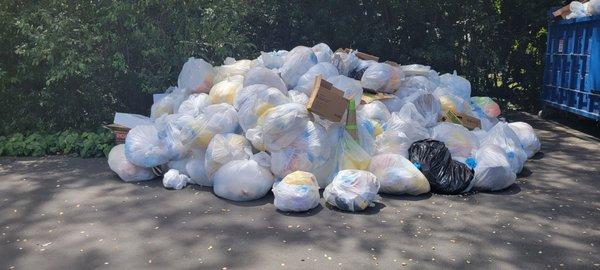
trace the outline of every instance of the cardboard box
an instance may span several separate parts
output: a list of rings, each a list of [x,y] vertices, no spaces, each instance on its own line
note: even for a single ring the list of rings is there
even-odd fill
[[[110,130],[111,130],[114,135],[116,144],[124,143],[126,137],[129,131],[136,126],[141,125],[152,125],[153,121],[149,118],[145,116],[136,114],[122,113],[116,112],[113,120],[113,124],[102,126]]]
[[[357,51],[356,52],[356,56],[360,59],[364,60],[368,60],[379,61],[379,57],[369,54]],[[339,48],[336,52],[342,51],[341,52],[349,53],[354,50],[347,48]]]
[[[111,130],[114,135],[115,144],[120,144],[124,143],[130,128],[121,125],[115,124],[104,125],[103,127],[108,129]]]
[[[481,123],[479,119],[464,114],[458,113],[454,111],[449,111],[445,113],[444,113],[440,119],[441,122],[449,122],[462,125],[468,129],[472,130],[476,128],[481,128]]]
[[[342,119],[347,109],[349,100],[343,97],[344,93],[343,91],[336,88],[329,82],[325,81],[320,75],[316,77],[314,87],[311,95],[307,104],[307,109],[311,112],[316,114],[325,119],[335,122],[340,122]]]

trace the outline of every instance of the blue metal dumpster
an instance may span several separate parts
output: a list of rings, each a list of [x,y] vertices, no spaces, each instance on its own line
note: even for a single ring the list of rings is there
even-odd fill
[[[600,15],[595,16],[550,22],[548,26],[547,48],[545,58],[544,85],[541,96],[542,105],[562,110],[595,120],[600,120]]]

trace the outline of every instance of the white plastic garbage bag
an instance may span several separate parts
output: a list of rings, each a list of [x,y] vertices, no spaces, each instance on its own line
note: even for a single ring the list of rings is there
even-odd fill
[[[198,59],[191,57],[184,65],[178,77],[178,88],[186,88],[189,92],[202,93],[207,93],[211,87],[213,83],[215,75],[215,71],[211,64],[208,63],[202,59]]]
[[[396,96],[393,96],[393,97],[385,99],[384,98],[381,102],[387,107],[390,112],[396,112],[400,110],[401,109],[405,102],[400,98]]]
[[[280,51],[266,52],[261,52],[261,56],[259,58],[264,66],[267,68],[272,69],[276,69],[280,68],[283,64],[285,60],[285,58],[288,53],[288,51],[284,50],[278,50]]]
[[[163,177],[163,185],[165,188],[174,189],[178,190],[184,188],[187,184],[189,180],[189,177],[185,175],[180,173],[177,169],[171,169],[165,173]]]
[[[319,43],[311,48],[312,50],[315,54],[317,58],[318,62],[331,62],[331,60],[333,56],[333,52],[327,44],[323,43]]]
[[[191,116],[196,117],[200,114],[203,109],[211,104],[210,100],[208,95],[204,93],[198,94],[190,95],[186,100],[182,102],[177,111],[178,114],[186,114]]]
[[[375,128],[383,128],[383,125],[388,121],[391,116],[390,112],[385,105],[381,102],[376,100],[370,103],[359,106],[357,111],[357,115],[359,118],[371,120],[375,122],[378,127]],[[378,135],[376,131],[376,135]]]
[[[416,141],[424,139],[429,138],[429,130],[424,126],[425,118],[419,113],[414,104],[410,103],[406,103],[399,112],[392,113],[390,117],[386,123],[384,123],[383,128],[386,131],[396,131],[404,133],[407,137],[413,139],[411,140]]]
[[[321,75],[323,79],[327,80],[328,78],[339,75],[337,68],[332,64],[328,62],[320,62],[312,67],[298,79],[298,82],[294,90],[299,91],[309,96],[311,95],[314,86],[315,80],[318,75]]]
[[[275,183],[272,189],[274,196],[274,204],[276,208],[282,211],[297,212],[307,211],[316,207],[319,203],[320,198],[319,189],[315,176],[311,172],[297,171],[289,174],[280,181]]]
[[[256,84],[244,88],[237,94],[235,105],[238,110],[239,124],[244,131],[255,127],[258,118],[271,108],[284,104],[289,103],[289,99],[279,90],[275,88],[260,84]]]
[[[476,165],[474,169],[474,177],[470,184],[470,188],[466,190],[495,191],[504,189],[512,185],[516,180],[516,173],[511,169],[506,152],[501,148],[497,146],[489,144],[490,145],[484,145],[475,152]]]
[[[154,122],[157,129],[159,139],[165,142],[170,158],[175,160],[183,158],[189,154],[190,147],[194,144],[194,142],[199,135],[202,129],[201,122],[198,121],[193,117],[189,115],[171,114],[173,115],[166,115],[161,117]]]
[[[153,173],[152,169],[138,166],[135,165],[126,159],[125,152],[125,148],[124,144],[120,144],[113,147],[109,153],[108,158],[108,164],[111,170],[117,174],[123,181],[128,182],[151,180],[157,176]]]
[[[404,157],[408,157],[408,150],[413,142],[418,141],[408,137],[404,132],[393,130],[389,130],[384,132],[380,135],[376,137],[375,142],[375,154],[396,154],[400,155]]]
[[[168,164],[168,168],[178,170],[181,174],[185,174],[190,178],[188,183],[200,185],[205,186],[209,186],[209,182],[205,168],[205,150],[199,147],[195,147],[190,151],[191,153],[189,156],[183,159],[170,161]]]
[[[527,158],[527,154],[521,145],[521,142],[518,136],[509,126],[506,122],[500,122],[490,129],[486,137],[482,139],[481,145],[492,144],[500,147],[506,151],[510,165],[514,172],[518,174],[522,169],[525,162]]]
[[[209,95],[211,104],[227,103],[228,104],[233,105],[236,96],[239,90],[241,90],[243,85],[244,77],[240,75],[235,75],[226,78],[223,80],[215,84],[211,89]]]
[[[243,81],[243,86],[245,87],[256,84],[261,84],[276,88],[280,90],[283,94],[287,94],[288,90],[284,82],[278,74],[267,68],[258,66],[252,68],[247,72]]]
[[[398,67],[394,67],[388,64],[384,63],[376,63],[369,66],[364,73],[361,79],[361,84],[363,88],[369,89],[373,90],[377,92],[388,93],[394,93],[399,87],[404,75]]]
[[[161,141],[158,136],[158,132],[155,126],[151,125],[141,125],[135,127],[129,131],[125,141],[125,155],[130,162],[138,166],[149,168],[164,164],[168,162],[170,158],[165,142]]]
[[[304,131],[308,120],[308,112],[304,106],[296,103],[287,103],[269,109],[257,119],[257,126],[246,131],[246,136],[257,150],[266,150],[270,152],[279,150],[289,145],[297,139],[300,134]]]
[[[450,152],[453,159],[464,163],[466,159],[473,156],[474,152],[479,146],[479,141],[476,136],[463,126],[452,123],[442,122],[432,128],[431,133],[431,139],[443,142]]]
[[[444,113],[450,111],[467,114],[470,114],[472,110],[469,100],[465,100],[458,96],[452,94],[448,91],[449,89],[445,87],[439,87],[434,91],[434,95],[438,97],[440,101],[441,107],[441,111]]]
[[[406,65],[400,66],[400,68],[406,76],[427,76],[431,70],[430,66],[428,66],[417,64],[412,64],[410,65]]]
[[[335,76],[331,77],[327,80],[335,87],[343,91],[344,93],[344,98],[349,99],[354,99],[356,104],[360,104],[361,99],[363,91],[362,87],[359,81],[342,75]]]
[[[204,166],[206,170],[206,174],[209,179],[209,183],[205,186],[213,186],[211,181],[214,174],[220,167],[229,162],[235,160],[240,160],[249,159],[252,155],[252,149],[250,143],[246,140],[244,136],[236,134],[230,133],[226,134],[218,134],[213,137],[206,151],[205,162]]]
[[[521,144],[526,153],[528,158],[532,157],[541,149],[541,144],[532,126],[527,123],[523,122],[515,122],[507,124],[515,133],[518,137]]]
[[[210,143],[210,141],[215,134],[234,133],[238,130],[239,126],[237,113],[234,107],[225,103],[209,105],[204,109],[202,114],[196,118],[200,122],[201,128],[197,138],[197,142],[200,146],[205,147]]]
[[[445,86],[449,89],[451,94],[455,95],[465,100],[469,100],[471,96],[471,86],[470,82],[466,79],[456,74],[455,70],[453,74],[446,73],[440,76],[441,85]]]
[[[353,72],[359,65],[359,59],[356,55],[356,51],[351,51],[350,53],[340,52],[335,52],[333,56],[332,63],[338,70],[340,75],[349,76],[351,72]]]
[[[238,75],[244,76],[248,71],[252,65],[252,61],[245,59],[236,61],[235,59],[228,59],[231,61],[227,61],[224,65],[216,67],[216,74],[214,80],[214,84],[224,80],[228,77]]]
[[[156,119],[164,115],[172,114],[174,112],[173,109],[175,105],[175,99],[172,95],[167,95],[161,99],[157,102],[152,105],[151,108],[151,113],[150,115],[151,119]]]
[[[471,97],[470,101],[472,109],[474,110],[478,109],[482,111],[487,117],[494,117],[492,118],[498,117],[501,113],[501,111],[499,105],[490,98],[488,97]]]
[[[420,90],[424,90],[429,92],[433,92],[439,85],[425,76],[410,76],[412,77],[407,77],[403,79],[398,91],[401,92],[407,93],[411,91]]]
[[[395,154],[383,154],[381,155],[374,156],[370,163],[369,170],[371,172],[376,176],[380,183],[379,193],[393,194],[397,195],[401,194],[418,195],[426,193],[430,191],[430,186],[428,181],[416,166],[403,156]]]
[[[587,14],[588,14],[591,16],[600,14],[600,0],[590,0],[587,4],[585,9]]]
[[[289,90],[288,93],[289,101],[291,102],[300,104],[306,106],[309,100],[309,96],[302,92],[294,90]]]
[[[441,105],[439,99],[434,95],[430,93],[424,92],[417,92],[405,98],[407,103],[412,103],[420,114],[422,115],[425,121],[423,124],[426,127],[430,127],[436,125],[441,115]]]
[[[229,162],[220,168],[213,176],[213,190],[216,195],[223,198],[234,201],[249,201],[258,199],[264,197],[274,184],[274,178],[268,167],[264,167],[255,159],[258,154],[249,160],[235,160]]]
[[[305,73],[313,66],[318,63],[317,57],[311,49],[307,47],[302,46],[298,46],[293,49],[286,55],[284,63],[280,69],[281,77],[286,84],[288,89],[294,89],[296,86],[299,78]]]
[[[323,194],[324,198],[329,204],[346,211],[360,211],[365,210],[368,206],[373,205],[373,202],[376,197],[380,187],[380,184],[376,176],[370,172],[361,170],[343,170],[338,172],[338,173],[333,180],[325,189]]]

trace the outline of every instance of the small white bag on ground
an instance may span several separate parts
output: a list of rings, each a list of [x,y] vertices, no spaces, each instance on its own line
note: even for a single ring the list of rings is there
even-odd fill
[[[541,144],[538,138],[535,133],[534,129],[528,123],[522,122],[515,122],[507,124],[515,133],[518,137],[520,141],[522,146],[526,153],[528,158],[532,157],[541,149]]]
[[[465,100],[469,100],[471,96],[471,86],[470,82],[466,79],[456,74],[456,71],[452,74],[447,73],[440,76],[440,81],[441,85],[445,86],[449,89],[450,93],[459,97]]]
[[[234,201],[249,201],[258,199],[264,197],[272,187],[274,182],[274,178],[268,167],[262,166],[267,164],[263,164],[260,159],[264,158],[258,154],[267,155],[263,152],[255,155],[249,160],[237,160],[231,161],[223,166],[214,174],[213,181],[213,190],[216,195],[223,198]]]
[[[211,103],[208,95],[204,93],[198,94],[190,95],[186,100],[182,102],[177,111],[178,114],[186,114],[191,116],[196,117],[201,114],[201,111],[208,106],[212,104]]]
[[[333,56],[333,52],[327,44],[323,43],[318,43],[320,44],[317,44],[311,48],[312,50],[315,54],[317,58],[318,62],[329,62],[331,61]]]
[[[276,88],[280,90],[283,94],[287,94],[288,90],[284,82],[278,74],[267,68],[258,66],[252,68],[247,72],[243,81],[243,87],[245,87],[256,84],[261,84]]]
[[[151,125],[141,125],[135,127],[129,131],[125,141],[125,155],[130,162],[138,166],[150,168],[167,163],[171,159],[165,142],[161,141],[158,136],[158,132],[155,126]]]
[[[240,160],[249,159],[252,155],[252,149],[250,143],[246,140],[244,136],[231,133],[226,134],[218,134],[213,137],[206,151],[205,162],[204,166],[206,170],[206,174],[209,179],[209,183],[205,186],[212,186],[212,179],[213,175],[220,167],[229,162],[235,160]]]
[[[296,86],[299,78],[304,74],[313,66],[318,63],[317,57],[310,48],[303,46],[297,46],[289,52],[286,56],[285,61],[280,70],[281,77],[286,84],[288,89],[294,89]]]
[[[188,176],[181,174],[178,170],[174,169],[171,169],[165,173],[163,177],[163,186],[166,188],[179,190],[186,186],[189,180],[190,180]]]
[[[335,87],[343,91],[344,93],[344,98],[349,99],[354,99],[356,104],[360,104],[361,99],[363,91],[360,81],[341,75],[330,77],[327,81],[331,83]]]
[[[479,141],[477,137],[465,127],[452,123],[442,122],[432,128],[431,135],[431,139],[443,142],[450,152],[453,159],[464,163],[467,158],[473,156],[474,152],[479,146]]]
[[[321,62],[311,67],[306,73],[299,77],[297,84],[294,90],[299,91],[309,96],[311,95],[315,82],[315,78],[319,75],[321,75],[323,79],[327,80],[328,78],[339,75],[337,68],[330,63],[326,62]]]
[[[241,89],[236,97],[235,106],[238,110],[239,123],[243,131],[245,132],[249,129],[254,128],[259,117],[264,114],[267,110],[280,105],[288,103],[289,99],[279,90],[275,88],[260,84],[255,84]]]
[[[191,57],[184,65],[178,77],[178,88],[186,88],[189,92],[202,93],[207,93],[212,86],[215,75],[215,71],[211,65],[202,59],[198,59]]]
[[[209,106],[204,109],[202,114],[196,118],[200,123],[201,128],[196,140],[197,144],[206,148],[215,134],[234,133],[238,130],[239,124],[237,113],[234,107],[225,103],[221,103],[219,104],[214,104]]]
[[[527,154],[523,148],[520,140],[518,136],[509,126],[506,122],[500,122],[493,127],[493,128],[489,130],[486,137],[481,141],[481,145],[492,144],[500,147],[506,151],[510,165],[514,172],[518,174],[522,169],[527,158]]]
[[[502,148],[490,144],[481,146],[475,153],[476,165],[474,169],[474,177],[466,191],[472,190],[491,191],[495,191],[504,189],[516,182],[516,175],[510,166],[506,152]]]
[[[418,195],[426,193],[430,191],[430,186],[428,181],[416,166],[403,156],[395,154],[383,154],[381,155],[374,156],[370,163],[369,170],[371,172],[376,176],[380,183],[379,193],[393,194],[397,195],[401,194]]]
[[[191,154],[187,157],[183,159],[170,161],[168,164],[168,169],[174,169],[178,170],[181,174],[185,174],[190,178],[188,182],[189,183],[205,186],[209,186],[211,185],[208,179],[206,170],[205,169],[205,150],[198,147],[191,149]]]
[[[308,121],[308,112],[305,106],[295,103],[287,103],[270,109],[260,116],[255,127],[246,131],[246,136],[257,150],[266,150],[270,152],[279,150],[289,145],[296,140],[304,130]]]
[[[324,198],[329,204],[346,211],[360,211],[364,210],[371,205],[376,197],[380,187],[380,184],[376,176],[370,172],[361,170],[342,170],[337,173],[333,180],[325,189],[323,194]]]
[[[388,93],[394,93],[399,87],[401,82],[404,77],[402,71],[398,68],[385,63],[374,63],[367,68],[363,75],[361,79],[361,84],[363,88],[369,89],[373,90],[377,92]]]
[[[244,77],[240,75],[235,75],[226,78],[223,80],[215,84],[211,89],[209,93],[210,100],[211,104],[227,103],[228,104],[233,105],[238,91],[242,88]]]
[[[296,171],[289,174],[283,178],[280,182],[276,182],[273,186],[272,191],[274,195],[274,204],[276,208],[282,211],[300,212],[307,211],[316,207],[319,203],[320,198],[319,189],[315,176],[311,173],[302,171]]]
[[[125,148],[124,144],[120,144],[113,147],[109,153],[108,158],[108,164],[111,170],[117,174],[122,180],[126,182],[143,181],[150,180],[156,177],[153,172],[151,168],[147,168],[134,165],[134,164],[127,160],[125,153]]]
[[[229,58],[225,60],[225,64],[221,66],[215,67],[216,73],[214,80],[215,84],[224,80],[228,77],[232,76],[239,75],[245,76],[246,72],[250,69],[253,61],[245,59],[236,61],[237,60]],[[227,60],[231,60],[232,61],[227,61]]]

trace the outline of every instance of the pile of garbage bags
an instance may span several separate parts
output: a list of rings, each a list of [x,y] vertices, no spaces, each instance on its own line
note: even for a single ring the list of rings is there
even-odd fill
[[[590,0],[590,1],[583,3],[579,1],[573,1],[569,4],[570,12],[566,17],[566,19],[579,18],[585,17],[589,16],[600,15],[600,0]]]
[[[152,105],[149,122],[134,127],[129,131],[124,144],[115,146],[108,156],[109,167],[124,181],[144,181],[162,176],[164,187],[171,189],[181,189],[190,184],[212,187],[215,196],[234,201],[247,201],[262,198],[272,190],[276,208],[282,211],[307,211],[319,206],[321,188],[326,204],[344,211],[361,211],[373,205],[379,193],[414,196],[431,192],[443,194],[459,194],[473,190],[492,191],[504,189],[513,184],[527,159],[540,150],[540,142],[531,126],[522,122],[508,123],[498,118],[501,114],[500,106],[491,98],[472,96],[471,82],[455,73],[440,74],[428,66],[416,64],[396,66],[388,63],[360,59],[353,50],[332,52],[328,45],[321,43],[312,47],[300,46],[288,51],[261,52],[257,58],[237,60],[228,57],[221,66],[215,66],[201,59],[189,58],[184,64],[175,86],[168,88],[163,96]],[[307,110],[306,104],[313,91],[314,80],[319,75],[343,92],[343,96],[357,104],[356,137],[345,130],[345,118],[340,122],[331,122]],[[480,119],[481,127],[471,130],[458,124],[439,121],[448,110]],[[386,98],[366,103],[363,97],[365,91],[386,94]]]

